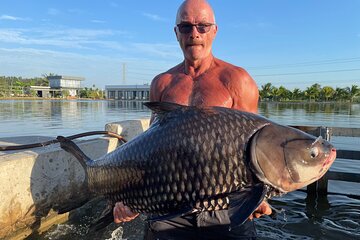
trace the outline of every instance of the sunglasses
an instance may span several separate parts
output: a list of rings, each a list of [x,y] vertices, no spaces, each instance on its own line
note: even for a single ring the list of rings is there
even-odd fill
[[[180,33],[184,34],[188,34],[192,32],[194,26],[195,26],[198,32],[202,34],[205,33],[209,32],[211,26],[216,25],[212,23],[201,23],[197,24],[185,23],[181,23],[176,25],[177,26]]]

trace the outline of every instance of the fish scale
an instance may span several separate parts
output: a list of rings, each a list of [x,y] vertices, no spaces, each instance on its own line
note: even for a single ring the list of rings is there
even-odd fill
[[[182,117],[167,126],[167,118],[162,119],[159,124],[163,129],[157,132],[154,124],[153,129],[147,132],[152,135],[147,138],[135,139],[125,147],[123,153],[117,153],[115,159],[112,155],[101,161],[96,161],[88,173],[90,179],[95,178],[102,166],[112,165],[111,171],[119,171],[118,175],[124,175],[123,181],[108,182],[104,185],[90,185],[90,190],[94,192],[106,188],[122,192],[117,200],[121,200],[135,211],[145,211],[151,213],[166,212],[176,209],[179,204],[190,205],[196,205],[204,210],[222,209],[227,201],[224,197],[219,199],[213,196],[236,190],[246,183],[251,184],[251,179],[241,179],[247,176],[244,165],[243,154],[238,154],[239,150],[243,153],[244,149],[238,149],[245,144],[235,145],[231,143],[235,136],[230,134],[222,134],[222,124],[226,118],[218,113],[209,115],[205,114],[200,114],[196,111],[181,111]],[[242,131],[243,135],[242,143],[245,139],[247,133],[250,138],[251,131],[244,132],[243,121],[238,122],[225,121],[230,133]],[[137,190],[139,185],[145,184],[141,179],[147,179],[144,187],[148,189],[145,194]],[[175,119],[179,112],[178,110],[167,115],[168,119]],[[195,176],[180,173],[195,168]],[[140,151],[141,146],[147,146],[154,151],[145,152]],[[231,111],[231,120],[238,120]],[[192,117],[196,118],[196,122],[187,120]],[[189,198],[194,194],[197,200]],[[231,144],[228,145],[219,145],[223,142]],[[133,199],[139,199],[135,205]],[[107,172],[107,176],[114,175]],[[174,135],[177,142],[174,144]],[[160,175],[167,176],[161,179]],[[226,110],[224,114],[230,114]],[[195,188],[191,187],[195,183]],[[259,127],[263,126],[260,122]]]
[[[148,130],[96,161],[88,159],[72,141],[59,137],[61,146],[86,164],[85,190],[94,195],[104,195],[114,202],[121,201],[135,212],[149,213],[169,217],[194,211],[208,211],[228,209],[231,214],[231,221],[244,221],[264,198],[277,195],[303,187],[321,177],[329,169],[337,153],[330,143],[289,127],[278,125],[258,115],[220,107],[190,107],[169,103],[146,103],[158,115]],[[318,155],[314,158],[310,153],[312,148],[317,148]]]

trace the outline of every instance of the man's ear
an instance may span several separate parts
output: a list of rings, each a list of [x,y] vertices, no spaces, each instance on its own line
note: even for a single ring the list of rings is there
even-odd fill
[[[174,30],[176,37],[177,41],[179,41],[177,30],[177,27],[175,25]]]
[[[216,35],[218,30],[218,25],[215,25],[214,31],[214,35]]]

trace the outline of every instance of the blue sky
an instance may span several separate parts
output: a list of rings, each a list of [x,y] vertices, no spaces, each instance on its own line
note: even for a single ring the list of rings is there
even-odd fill
[[[0,76],[38,77],[50,73],[85,77],[84,86],[95,86],[103,89],[105,85],[124,84],[143,84],[150,83],[153,77],[182,61],[183,57],[173,31],[176,11],[182,0],[165,0],[147,1],[67,0],[55,1],[2,0],[0,6]],[[322,86],[343,87],[360,84],[360,0],[304,0],[300,1],[282,0],[211,0],[219,30],[213,46],[213,52],[215,56],[231,63],[245,68],[260,86],[268,82],[276,86],[282,85],[290,89],[297,88],[303,89],[317,82]],[[125,65],[125,78],[122,72]]]

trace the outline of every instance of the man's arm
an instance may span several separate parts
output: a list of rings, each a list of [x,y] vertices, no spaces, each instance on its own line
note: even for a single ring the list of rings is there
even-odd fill
[[[233,104],[232,108],[248,112],[257,113],[258,111],[259,90],[255,82],[251,77],[243,68],[238,68],[230,73],[230,78],[227,82],[227,87],[230,93],[233,100]]]
[[[150,102],[154,102],[155,101],[159,102],[161,101],[161,97],[163,93],[164,90],[168,84],[169,83],[168,78],[166,75],[167,74],[159,74],[161,75],[157,75],[152,81],[150,87],[150,94],[149,98]],[[155,116],[152,112],[151,115],[150,120],[150,124],[152,123],[155,117]]]

